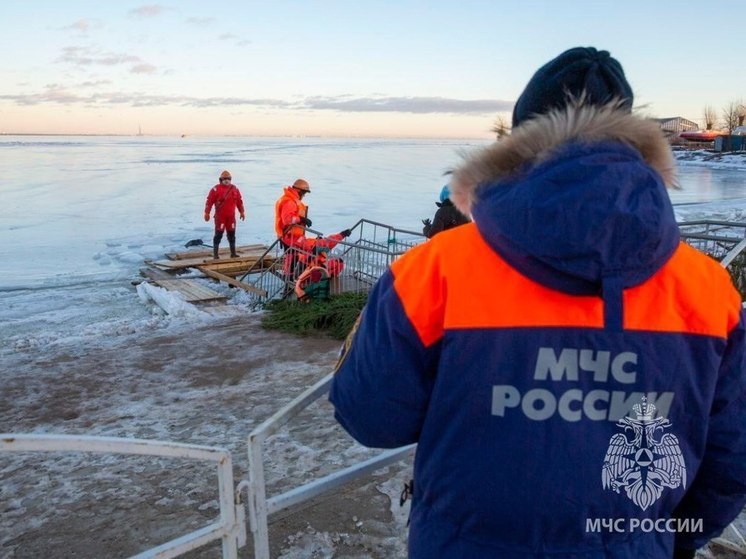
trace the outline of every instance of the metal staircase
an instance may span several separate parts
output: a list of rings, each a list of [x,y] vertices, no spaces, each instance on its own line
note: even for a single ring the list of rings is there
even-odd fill
[[[343,259],[344,268],[339,276],[332,279],[331,290],[333,294],[345,292],[367,292],[395,259],[414,246],[424,241],[425,237],[420,233],[402,229],[365,219],[360,219],[351,229],[351,235],[337,244],[327,256]],[[286,250],[278,238],[253,265],[238,279],[256,288],[256,292],[250,294],[252,305],[258,307],[269,301],[292,297],[296,279],[301,270],[287,263],[285,259],[292,258],[309,261],[314,255],[309,252],[296,248]],[[307,236],[315,235],[319,239],[325,238],[321,232],[305,227]]]

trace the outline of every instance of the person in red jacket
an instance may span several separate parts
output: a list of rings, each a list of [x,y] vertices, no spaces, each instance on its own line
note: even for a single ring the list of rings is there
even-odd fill
[[[236,252],[236,221],[235,214],[237,209],[242,222],[245,218],[245,213],[241,194],[238,188],[231,182],[232,178],[229,171],[224,170],[219,177],[219,182],[208,192],[204,213],[204,220],[209,222],[211,209],[215,207],[214,219],[215,225],[215,231],[213,239],[213,251],[214,259],[219,259],[218,248],[225,230],[230,248],[230,255],[233,259],[238,256]]]

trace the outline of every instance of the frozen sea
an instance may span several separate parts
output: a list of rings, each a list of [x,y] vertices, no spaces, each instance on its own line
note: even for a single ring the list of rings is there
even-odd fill
[[[242,193],[246,207],[246,222],[238,222],[238,244],[269,243],[273,240],[273,208],[282,188],[299,176],[309,180],[313,191],[307,199],[315,228],[330,233],[349,227],[361,217],[419,231],[421,218],[432,217],[444,172],[460,162],[460,153],[487,145],[482,141],[288,138],[207,138],[0,136],[0,337],[5,344],[25,346],[81,335],[109,336],[120,331],[152,326],[159,312],[134,299],[132,286],[142,262],[182,248],[189,239],[201,238],[210,243],[213,225],[202,220],[205,196],[222,169],[229,169]],[[710,215],[739,218],[746,205],[746,159],[737,155],[706,162],[704,153],[687,154],[679,166],[681,189],[670,192],[680,218]],[[231,302],[241,306],[241,296]]]
[[[187,312],[167,315],[151,302],[140,300],[133,285],[144,260],[182,249],[190,238],[212,239],[212,224],[201,220],[206,194],[223,168],[230,171],[244,198],[247,221],[238,223],[238,244],[269,243],[273,240],[273,208],[283,186],[302,176],[312,184],[308,201],[314,228],[331,233],[350,227],[361,217],[419,231],[422,218],[432,217],[445,172],[460,162],[460,153],[487,145],[484,141],[287,138],[204,138],[0,136],[0,425],[0,432],[51,432],[143,437],[225,446],[237,456],[245,456],[245,437],[251,428],[328,371],[337,349],[334,343],[305,346],[302,357],[288,350],[284,337],[262,331],[239,290],[221,289],[231,297],[226,316]],[[53,486],[54,474],[65,477],[81,470],[80,458],[53,465],[30,488],[21,480],[22,462],[0,458],[0,557],[36,556],[47,548],[85,539],[85,524],[75,520],[94,501],[101,504],[121,487],[103,466],[79,485]],[[336,556],[397,557],[405,553],[406,515],[393,506],[386,519],[374,511],[349,513],[346,528],[321,521],[345,509],[348,498],[296,521],[286,520],[273,539],[273,555],[287,558]],[[708,217],[746,221],[746,156],[713,157],[704,151],[678,154],[681,189],[670,192],[679,220]],[[310,413],[314,428],[299,428],[277,435],[272,442],[275,458],[267,464],[270,484],[278,484],[290,475],[300,479],[326,462],[339,467],[369,454],[334,427],[327,404]],[[129,481],[130,499],[109,512],[113,525],[97,525],[96,531],[111,535],[110,557],[144,550],[115,541],[133,501],[155,500],[156,518],[171,517],[173,525],[198,521],[187,512],[173,512],[174,495],[162,487],[158,472],[145,481]],[[396,498],[407,466],[356,490],[357,497],[374,502],[377,495]],[[193,479],[178,479],[194,508],[214,514],[214,502]],[[76,557],[97,556],[83,545]],[[245,474],[245,461],[236,461],[237,475]],[[136,517],[149,518],[147,508],[136,508]],[[157,532],[148,537],[158,544],[163,534]]]

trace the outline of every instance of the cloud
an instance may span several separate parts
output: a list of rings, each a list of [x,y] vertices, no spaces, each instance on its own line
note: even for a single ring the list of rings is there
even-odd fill
[[[1,95],[0,99],[15,101],[19,105],[23,105],[27,106],[45,103],[63,104],[67,105],[86,102],[86,98],[77,95],[69,92],[65,89],[57,84],[50,84],[45,87],[44,92],[24,95]]]
[[[130,16],[142,18],[158,16],[166,10],[166,8],[160,5],[156,4],[150,4],[146,5],[143,5],[137,8],[133,9],[128,12]]]
[[[313,97],[291,101],[267,98],[225,97],[195,97],[183,95],[156,95],[144,93],[102,92],[83,96],[70,92],[56,84],[49,84],[42,93],[23,95],[0,95],[0,99],[23,105],[32,105],[44,103],[65,104],[83,104],[101,107],[109,106],[158,107],[172,106],[204,108],[254,106],[269,109],[304,110],[315,110],[345,112],[387,112],[425,114],[493,114],[497,112],[509,111],[513,105],[513,101],[497,100],[466,100],[437,97],[366,97],[354,98],[349,96],[329,97]],[[150,73],[156,69],[150,65],[143,64],[140,73]],[[131,71],[135,72],[136,65]]]
[[[112,82],[111,80],[105,79],[106,80],[86,81],[79,84],[78,83],[78,87],[89,88],[98,87],[98,86],[111,84]]]
[[[217,20],[213,17],[190,17],[185,20],[187,24],[198,25],[213,25]]]
[[[151,64],[144,63],[138,64],[132,67],[130,70],[131,73],[146,74],[152,74],[157,71],[157,67]]]
[[[495,100],[470,100],[452,99],[440,97],[370,97],[350,98],[346,95],[337,97],[314,97],[306,98],[303,104],[309,109],[324,110],[333,110],[343,112],[396,112],[421,114],[434,113],[469,114],[484,114],[512,110],[513,101]]]
[[[74,64],[78,66],[99,65],[113,66],[122,64],[142,62],[140,58],[136,56],[124,53],[104,52],[99,52],[88,47],[63,47],[61,56],[57,60],[57,62]]]
[[[253,43],[251,41],[246,39],[242,39],[237,35],[233,33],[224,33],[218,36],[219,40],[227,41],[231,41],[235,40],[235,46],[245,46]]]
[[[81,32],[86,33],[93,23],[86,19],[80,19],[69,25],[59,28],[62,30],[72,30]]]

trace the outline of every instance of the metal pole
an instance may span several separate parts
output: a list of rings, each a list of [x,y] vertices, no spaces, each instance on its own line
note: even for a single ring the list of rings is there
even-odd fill
[[[249,496],[248,503],[250,524],[254,543],[254,559],[270,559],[267,513],[264,472],[262,453],[263,436],[250,434],[248,445],[249,471]]]
[[[218,463],[218,472],[219,498],[221,514],[221,521],[226,530],[222,537],[222,551],[223,559],[237,559],[238,555],[238,549],[237,544],[239,527],[237,523],[236,514],[236,506],[234,497],[233,482],[232,460],[229,455],[222,458]]]

